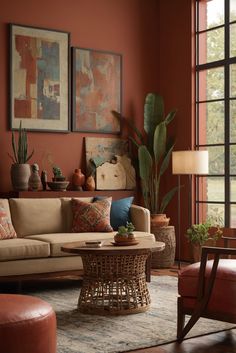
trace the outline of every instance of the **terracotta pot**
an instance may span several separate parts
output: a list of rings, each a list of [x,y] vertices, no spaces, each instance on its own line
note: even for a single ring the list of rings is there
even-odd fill
[[[30,165],[28,164],[12,164],[11,169],[11,178],[13,190],[18,191],[23,191],[28,190],[28,186],[29,180],[31,173]]]
[[[200,262],[201,258],[202,246],[200,244],[196,243],[191,243],[191,247],[192,253],[193,262]]]
[[[78,190],[82,190],[82,186],[85,184],[85,176],[81,171],[81,169],[75,169],[75,170],[72,176],[72,181],[73,189]]]
[[[166,214],[151,214],[151,228],[152,226],[156,228],[161,227],[165,227],[169,225],[170,218],[168,218],[167,219]]]

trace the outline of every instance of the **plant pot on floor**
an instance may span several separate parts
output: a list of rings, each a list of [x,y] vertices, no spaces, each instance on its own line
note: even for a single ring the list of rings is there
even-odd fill
[[[16,163],[11,165],[11,178],[13,190],[18,191],[23,191],[28,190],[28,186],[29,180],[31,173],[30,165],[28,164],[20,164]]]
[[[151,214],[151,229],[152,227],[152,226],[156,228],[159,227],[167,227],[169,224],[170,220],[171,219],[166,217],[166,214]]]

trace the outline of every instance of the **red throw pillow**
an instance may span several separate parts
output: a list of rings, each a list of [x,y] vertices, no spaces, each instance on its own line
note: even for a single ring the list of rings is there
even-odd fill
[[[15,238],[17,237],[17,235],[9,217],[8,216],[4,207],[2,203],[0,203],[0,240]]]
[[[73,217],[72,228],[72,232],[112,232],[113,230],[110,224],[110,216],[111,202],[111,198],[106,198],[108,199],[101,200],[91,203],[84,202],[77,199],[72,199],[72,209]]]

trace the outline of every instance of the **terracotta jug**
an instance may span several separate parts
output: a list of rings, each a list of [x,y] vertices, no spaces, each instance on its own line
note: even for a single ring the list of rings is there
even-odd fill
[[[72,176],[72,181],[73,189],[76,190],[82,190],[82,187],[85,183],[85,176],[81,171],[81,169],[75,169],[75,170]]]
[[[93,176],[91,175],[87,177],[85,185],[85,189],[88,191],[94,191],[95,189],[95,181]]]
[[[151,214],[151,227],[157,227],[155,228],[161,227],[165,227],[169,225],[170,218],[168,218],[167,219],[166,214]]]

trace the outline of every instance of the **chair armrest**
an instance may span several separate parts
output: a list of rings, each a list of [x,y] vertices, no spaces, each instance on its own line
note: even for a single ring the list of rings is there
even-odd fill
[[[150,211],[147,209],[143,207],[136,205],[131,205],[130,211],[131,219],[131,220],[135,227],[135,230],[140,231],[146,232],[150,233]]]

